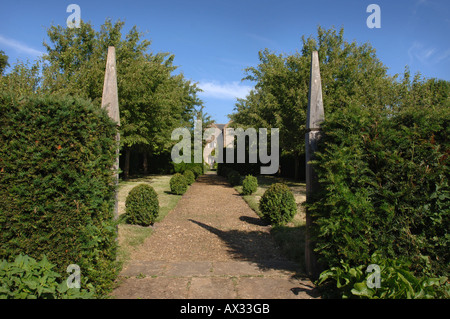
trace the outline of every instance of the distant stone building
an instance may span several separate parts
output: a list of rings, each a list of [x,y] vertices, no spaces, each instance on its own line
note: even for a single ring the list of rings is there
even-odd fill
[[[213,150],[217,147],[218,138],[222,138],[223,143],[223,147],[233,147],[234,135],[228,136],[227,131],[228,126],[233,122],[231,121],[226,124],[216,124],[214,123],[209,126],[211,128],[215,128],[219,129],[221,133],[217,136],[213,135],[210,139],[207,140],[204,150],[204,158],[206,163],[212,168],[215,162],[215,158]]]

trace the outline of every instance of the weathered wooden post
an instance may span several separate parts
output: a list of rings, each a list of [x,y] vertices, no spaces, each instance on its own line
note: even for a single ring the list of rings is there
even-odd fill
[[[119,152],[120,134],[118,128],[120,125],[120,119],[118,98],[117,77],[116,68],[115,47],[111,46],[108,48],[106,68],[105,73],[103,90],[102,99],[102,108],[106,109],[110,117],[113,121],[117,123],[117,127],[116,140],[117,144],[116,159],[115,163],[112,168],[115,173],[115,182],[117,188],[119,177]],[[117,219],[118,217],[118,200],[117,189],[115,195],[115,199],[114,218]]]
[[[322,91],[318,52],[313,50],[311,61],[311,67],[307,114],[305,141],[306,167],[306,186],[307,202],[311,195],[318,191],[319,186],[317,178],[312,165],[309,162],[314,159],[314,154],[317,149],[318,142],[321,136],[320,126],[324,119],[324,112],[322,96]],[[306,214],[306,227],[305,250],[305,262],[307,274],[314,279],[318,278],[320,271],[314,251],[314,244],[311,240],[311,236],[310,231],[312,222],[312,218],[307,209]]]

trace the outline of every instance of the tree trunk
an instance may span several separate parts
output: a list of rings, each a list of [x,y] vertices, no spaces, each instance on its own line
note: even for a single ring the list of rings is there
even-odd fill
[[[147,152],[144,152],[143,155],[143,172],[144,174],[148,174],[148,156]]]
[[[125,153],[125,161],[124,165],[123,178],[124,180],[128,179],[129,175],[130,159],[131,150],[130,148],[126,148]]]
[[[294,179],[298,180],[299,179],[300,157],[298,153],[299,152],[295,152],[294,159],[294,175]]]

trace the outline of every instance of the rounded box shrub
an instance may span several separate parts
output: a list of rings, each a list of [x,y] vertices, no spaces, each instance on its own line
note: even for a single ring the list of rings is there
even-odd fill
[[[186,192],[188,185],[186,178],[181,174],[180,173],[176,173],[171,177],[170,182],[170,186],[171,192],[175,194],[180,195],[184,194]]]
[[[185,177],[188,184],[189,185],[190,185],[195,182],[195,179],[196,177],[192,170],[186,170],[183,175],[185,176],[183,177]]]
[[[229,182],[232,186],[235,186],[240,184],[240,175],[237,171],[231,170],[230,170],[227,175],[227,178]]]
[[[203,168],[199,165],[197,165],[190,168],[190,170],[195,174],[195,178],[197,178],[201,175],[203,174]]]
[[[258,186],[258,182],[257,178],[251,175],[247,175],[243,181],[242,184],[243,188],[242,190],[244,195],[249,195],[257,191]]]
[[[127,222],[131,224],[144,226],[148,226],[154,223],[159,213],[159,205],[158,196],[155,190],[149,185],[145,184],[141,184],[134,187],[129,193],[127,197],[125,202]]]
[[[270,186],[265,192],[261,198],[259,203],[259,207],[264,219],[268,221],[273,225],[284,225],[292,220],[297,211],[297,207],[294,196],[288,186],[284,184],[280,183],[275,183]]]

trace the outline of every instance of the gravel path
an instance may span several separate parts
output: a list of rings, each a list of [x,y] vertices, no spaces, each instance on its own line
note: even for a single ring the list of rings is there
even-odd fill
[[[192,185],[180,200],[174,210],[169,213],[162,222],[156,224],[154,233],[131,255],[131,261],[125,266],[120,276],[122,284],[111,294],[117,298],[164,298],[173,299],[188,298],[192,299],[207,298],[243,298],[247,299],[308,298],[316,297],[311,282],[296,272],[300,266],[282,257],[270,235],[270,226],[263,224],[260,219],[235,190],[220,176],[210,173],[202,176]]]

